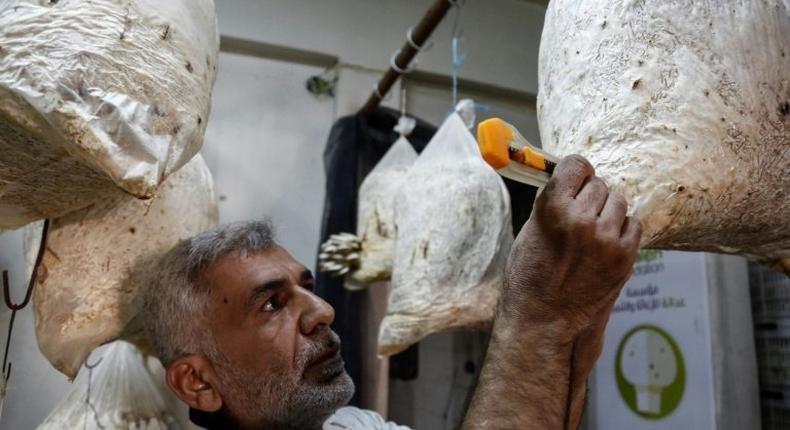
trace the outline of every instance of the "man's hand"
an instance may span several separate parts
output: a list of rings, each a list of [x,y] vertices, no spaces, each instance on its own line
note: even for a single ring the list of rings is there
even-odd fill
[[[576,428],[580,422],[587,376],[601,350],[603,332],[614,301],[631,273],[641,234],[640,221],[626,216],[627,205],[622,195],[610,194],[603,181],[595,176],[592,166],[581,156],[568,156],[558,165],[551,180],[536,201],[531,217],[516,239],[508,262],[506,282],[495,321],[491,340],[476,392],[464,425],[465,429],[489,428],[506,429],[549,429]]]
[[[565,341],[572,341],[610,303],[615,300],[621,288],[630,276],[641,236],[641,228],[638,220],[626,216],[627,203],[620,194],[610,194],[604,182],[595,176],[592,166],[582,157],[574,155],[565,158],[557,167],[554,175],[536,201],[531,217],[518,236],[510,255],[505,286],[501,302],[502,317],[525,324],[540,323],[552,323],[562,329],[561,335]]]

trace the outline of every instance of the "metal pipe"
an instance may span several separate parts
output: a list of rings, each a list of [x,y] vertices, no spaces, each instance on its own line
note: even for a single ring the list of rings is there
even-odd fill
[[[408,67],[434,31],[446,15],[450,8],[455,4],[455,0],[436,0],[415,28],[409,33],[411,36],[403,46],[394,61],[394,67],[390,67],[378,83],[365,104],[360,111],[369,113],[375,110],[386,95]]]

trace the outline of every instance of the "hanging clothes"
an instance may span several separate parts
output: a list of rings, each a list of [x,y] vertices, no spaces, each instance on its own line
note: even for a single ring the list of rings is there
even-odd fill
[[[511,211],[513,231],[516,236],[530,216],[537,193],[538,188],[503,177],[503,180],[510,195],[511,207]]]
[[[363,180],[397,139],[399,135],[393,130],[401,114],[389,108],[380,107],[372,113],[360,113],[339,119],[332,127],[324,153],[324,163],[326,175],[326,191],[320,243],[324,243],[330,235],[343,232],[356,232],[357,192]],[[361,317],[360,302],[363,293],[348,291],[343,286],[343,278],[336,278],[317,272],[315,292],[333,306],[337,315],[332,328],[341,336],[342,353],[348,372],[358,388],[350,404],[358,405],[361,393],[365,388],[361,382]],[[436,131],[435,127],[424,121],[417,119],[417,126],[408,138],[415,150],[420,153]]]

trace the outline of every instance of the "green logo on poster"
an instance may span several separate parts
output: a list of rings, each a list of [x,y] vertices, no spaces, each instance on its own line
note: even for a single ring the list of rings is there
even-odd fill
[[[628,407],[639,416],[649,419],[662,419],[674,411],[681,401],[685,388],[686,377],[683,357],[676,343],[668,333],[658,327],[650,325],[640,325],[630,330],[619,343],[615,365],[615,375],[619,392]]]

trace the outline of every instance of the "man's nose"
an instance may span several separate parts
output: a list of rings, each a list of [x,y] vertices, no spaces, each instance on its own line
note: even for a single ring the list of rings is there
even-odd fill
[[[333,307],[312,292],[304,289],[300,295],[303,307],[302,314],[300,320],[300,329],[304,335],[311,335],[315,330],[321,326],[330,326],[334,320],[335,314]]]

